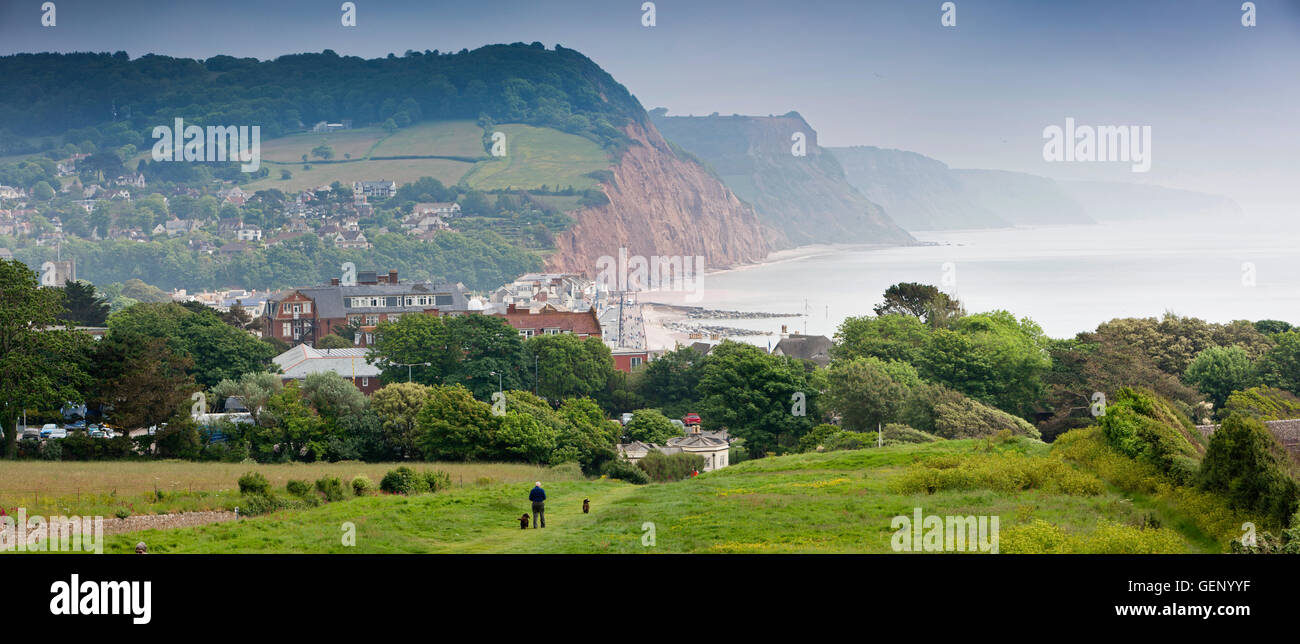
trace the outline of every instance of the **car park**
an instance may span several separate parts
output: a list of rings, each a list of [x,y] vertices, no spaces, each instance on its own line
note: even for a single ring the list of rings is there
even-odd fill
[[[45,439],[61,439],[67,437],[67,430],[64,429],[52,423],[47,423],[40,429],[40,438]]]

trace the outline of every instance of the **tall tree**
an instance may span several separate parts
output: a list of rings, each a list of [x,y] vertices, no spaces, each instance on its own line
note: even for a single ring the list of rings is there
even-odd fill
[[[65,311],[59,315],[59,319],[85,326],[104,326],[110,311],[110,305],[106,299],[98,296],[94,285],[88,282],[80,281],[67,281],[63,290]]]
[[[12,459],[16,454],[17,420],[25,409],[58,408],[63,402],[82,400],[78,389],[87,383],[84,358],[90,343],[89,335],[58,327],[62,293],[56,289],[40,288],[35,272],[19,261],[0,260],[0,423],[4,430],[5,455]]]

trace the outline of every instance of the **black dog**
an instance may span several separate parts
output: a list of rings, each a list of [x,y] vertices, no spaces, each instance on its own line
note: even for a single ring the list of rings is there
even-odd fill
[[[529,522],[529,515],[525,512],[520,519],[520,525],[521,529],[527,529]]]
[[[584,499],[582,506],[582,510],[584,514],[589,513],[590,506],[589,505],[589,501],[588,499]]]

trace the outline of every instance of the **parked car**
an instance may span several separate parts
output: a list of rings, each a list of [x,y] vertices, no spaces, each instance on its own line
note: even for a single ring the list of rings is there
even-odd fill
[[[61,439],[67,437],[67,430],[63,429],[52,423],[47,423],[40,429],[40,438],[45,439]]]
[[[26,427],[22,429],[21,438],[25,440],[38,440],[40,437],[40,429],[33,427]]]
[[[73,422],[64,424],[64,428],[69,431],[79,430],[86,429],[87,425],[85,420],[80,420]]]
[[[693,412],[689,412],[684,416],[682,420],[683,424],[688,426],[701,424],[701,419],[698,413]]]

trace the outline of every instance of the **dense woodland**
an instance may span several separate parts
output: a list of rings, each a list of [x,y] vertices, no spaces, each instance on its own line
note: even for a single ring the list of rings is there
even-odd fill
[[[624,87],[582,54],[559,46],[549,51],[540,43],[516,43],[456,52],[413,51],[372,60],[326,52],[288,55],[269,61],[220,55],[203,61],[154,55],[131,59],[124,53],[22,54],[0,57],[0,123],[6,124],[0,155],[36,152],[66,143],[78,144],[89,136],[104,136],[109,147],[133,144],[141,150],[150,140],[152,128],[180,118],[195,125],[259,125],[266,140],[322,122],[350,119],[358,126],[394,121],[398,127],[428,119],[477,119],[482,115],[497,122],[528,123],[583,135],[614,149],[624,141],[619,126],[646,118],[642,107]]]

